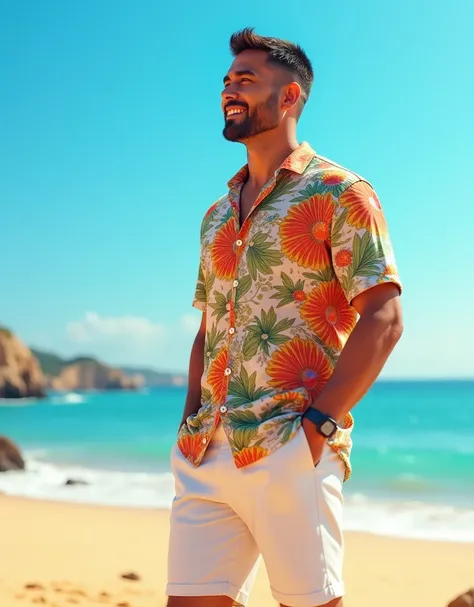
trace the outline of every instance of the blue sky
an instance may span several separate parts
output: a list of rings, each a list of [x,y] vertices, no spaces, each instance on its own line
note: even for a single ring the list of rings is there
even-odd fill
[[[224,141],[219,103],[222,79],[231,62],[227,43],[231,32],[251,24],[259,33],[288,38],[302,44],[312,60],[316,75],[312,96],[300,122],[298,136],[323,155],[363,175],[375,186],[384,207],[404,285],[405,334],[382,374],[386,377],[474,377],[472,302],[474,294],[474,210],[469,178],[473,174],[474,6],[471,0],[425,3],[403,0],[393,3],[365,0],[349,3],[310,2],[301,4],[303,12],[283,1],[256,2],[251,9],[214,2],[100,1],[0,0],[0,186],[2,279],[0,289],[0,321],[17,332],[26,343],[64,354],[92,353],[113,364],[132,363],[173,370],[187,370],[190,346],[201,314],[190,307],[197,273],[200,222],[204,212],[225,190],[226,181],[245,161],[245,147]]]

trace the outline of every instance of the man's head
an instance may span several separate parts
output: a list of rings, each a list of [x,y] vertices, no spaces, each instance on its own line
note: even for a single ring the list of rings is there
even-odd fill
[[[225,118],[224,137],[231,141],[245,141],[262,133],[278,128],[286,118],[298,119],[309,96],[313,79],[313,72],[311,64],[307,56],[299,46],[289,41],[256,35],[252,28],[247,28],[232,35],[230,45],[234,60],[224,79],[224,89],[222,93],[222,106]]]

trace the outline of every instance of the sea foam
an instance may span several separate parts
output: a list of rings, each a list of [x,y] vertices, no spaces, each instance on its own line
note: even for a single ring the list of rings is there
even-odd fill
[[[170,509],[174,495],[174,481],[171,473],[122,472],[88,468],[79,466],[62,466],[45,461],[47,454],[43,451],[27,452],[27,470],[23,472],[8,472],[0,475],[0,490],[7,494],[31,498],[121,507]],[[344,526],[346,530],[366,532],[380,535],[431,540],[440,540],[462,542],[474,542],[474,509],[456,507],[443,504],[433,504],[408,500],[395,502],[372,498],[362,493],[346,492],[345,503]],[[82,481],[88,484],[65,485],[68,479]]]

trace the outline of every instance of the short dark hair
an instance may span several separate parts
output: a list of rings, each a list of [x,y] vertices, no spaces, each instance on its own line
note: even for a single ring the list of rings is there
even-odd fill
[[[298,45],[289,41],[272,37],[266,37],[254,33],[254,28],[248,27],[233,34],[230,39],[230,46],[231,52],[234,57],[246,50],[261,50],[267,52],[269,61],[286,69],[294,74],[301,87],[301,99],[300,112],[302,109],[309,97],[314,76],[312,65],[308,57],[302,48]]]

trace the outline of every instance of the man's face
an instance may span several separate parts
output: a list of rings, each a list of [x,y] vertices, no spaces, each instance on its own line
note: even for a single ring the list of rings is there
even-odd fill
[[[249,50],[243,52],[236,57],[224,79],[224,89],[222,93],[222,107],[224,114],[225,126],[222,134],[227,140],[243,142],[259,134],[276,128],[281,120],[280,95],[282,83],[280,71],[267,62],[267,52]]]

